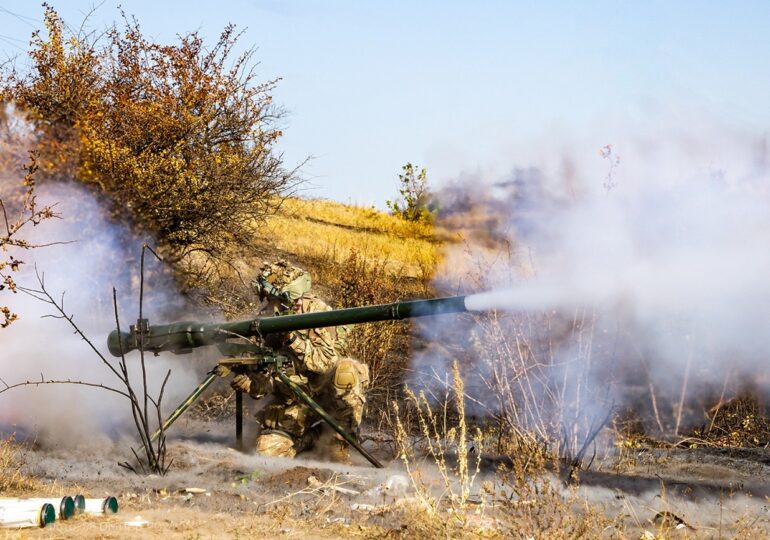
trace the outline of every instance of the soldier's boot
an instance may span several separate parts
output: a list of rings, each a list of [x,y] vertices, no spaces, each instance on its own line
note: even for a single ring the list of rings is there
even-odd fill
[[[335,436],[331,438],[328,444],[329,459],[334,462],[338,463],[347,464],[351,464],[350,451],[350,445],[345,441]]]
[[[272,431],[258,435],[256,441],[256,452],[261,455],[275,457],[281,457],[292,458],[296,456],[296,451],[293,439],[287,434],[276,431]]]

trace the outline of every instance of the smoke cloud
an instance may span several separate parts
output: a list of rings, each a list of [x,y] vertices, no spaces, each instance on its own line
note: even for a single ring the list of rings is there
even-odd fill
[[[561,396],[568,401],[580,393],[606,396],[606,402],[581,406],[598,408],[590,416],[636,399],[629,388],[646,385],[638,376],[646,370],[652,384],[676,408],[680,396],[702,400],[732,382],[752,385],[762,398],[767,392],[770,350],[770,334],[765,330],[770,302],[770,152],[766,137],[701,125],[690,130],[647,131],[619,138],[619,144],[589,151],[578,145],[558,156],[537,156],[500,179],[465,174],[443,190],[443,219],[452,226],[466,228],[465,242],[447,252],[439,287],[455,290],[490,290],[467,298],[466,305],[474,310],[499,310],[527,318],[529,326],[514,323],[505,339],[520,351],[523,342],[529,350],[547,341],[551,356],[551,390],[558,379]],[[417,358],[417,369],[436,369],[436,351],[429,351]],[[432,339],[442,339],[458,329],[428,327],[426,331]],[[478,328],[465,322],[461,331],[472,336]],[[490,368],[483,369],[480,377],[488,381]],[[672,409],[668,421],[678,424]],[[533,323],[533,313],[544,318]]]
[[[33,244],[62,243],[18,253],[25,264],[15,278],[20,286],[39,290],[36,271],[44,278],[46,287],[54,298],[63,300],[67,312],[106,358],[113,361],[106,348],[106,336],[115,327],[112,288],[116,287],[122,328],[126,329],[137,318],[139,295],[139,259],[144,238],[134,237],[126,226],[112,223],[102,205],[90,192],[75,185],[43,184],[37,190],[39,204],[55,204],[61,218],[42,222],[24,236]],[[133,429],[129,403],[125,398],[102,389],[70,385],[41,385],[16,389],[0,394],[0,431],[17,431],[17,436],[28,437],[45,444],[76,445],[81,441],[93,442],[95,435],[114,438]],[[54,314],[53,307],[20,292],[14,295],[5,294],[3,300],[21,318],[0,332],[0,376],[7,384],[40,379],[78,380],[120,388],[120,382],[111,374],[85,342],[75,335],[67,321],[46,316]],[[179,317],[185,308],[170,277],[148,252],[145,264],[144,314],[156,321]],[[156,396],[168,368],[172,372],[164,398],[165,407],[176,405],[198,381],[186,358],[148,356],[147,361],[151,395]],[[127,360],[132,380],[141,388],[138,356]]]

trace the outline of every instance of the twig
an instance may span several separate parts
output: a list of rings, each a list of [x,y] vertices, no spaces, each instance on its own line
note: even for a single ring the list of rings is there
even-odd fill
[[[693,326],[690,338],[690,347],[687,359],[684,377],[678,407],[677,415],[674,432],[675,437],[679,435],[679,430],[688,383],[690,370],[694,352],[695,340],[695,326],[693,322]]]
[[[104,389],[120,395],[124,397],[129,398],[128,394],[120,390],[103,384],[77,380],[68,379],[64,380],[46,379],[41,377],[41,381],[29,381],[29,380],[8,385],[4,380],[0,379],[0,383],[4,386],[0,390],[0,394],[16,388],[27,386],[33,386],[57,384],[68,384],[85,386]]]
[[[75,322],[73,314],[68,314],[65,308],[65,297],[63,292],[58,302],[45,287],[45,276],[35,269],[40,289],[19,289],[38,300],[53,306],[54,312],[48,316],[66,321],[109,370],[121,383],[125,390],[114,388],[103,384],[72,380],[46,380],[41,373],[41,381],[25,381],[11,385],[0,379],[0,384],[5,386],[0,388],[0,393],[23,386],[36,386],[42,384],[73,384],[104,389],[118,394],[129,400],[134,424],[138,432],[147,464],[150,470],[159,474],[166,474],[172,462],[165,463],[166,448],[161,413],[161,403],[171,371],[168,371],[162,383],[157,400],[153,399],[149,394],[146,369],[143,352],[143,343],[140,343],[142,373],[143,377],[142,396],[138,396],[131,383],[122,340],[118,340],[120,359],[116,366],[107,360]],[[149,403],[155,407],[161,434],[156,445],[153,444],[149,422]],[[117,290],[113,288],[113,304],[116,331],[120,337],[121,331],[117,302]],[[144,249],[149,249],[157,258],[157,254],[146,244],[142,252],[142,283],[140,289],[140,319],[142,315],[143,285],[143,261]],[[140,459],[136,451],[131,449],[143,473],[147,471],[144,460]],[[120,463],[125,468],[137,472],[137,468],[127,463]]]

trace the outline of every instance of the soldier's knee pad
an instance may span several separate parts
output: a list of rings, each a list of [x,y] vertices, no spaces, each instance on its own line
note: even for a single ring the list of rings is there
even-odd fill
[[[337,363],[333,381],[334,386],[339,390],[349,390],[359,385],[359,377],[354,365],[350,359],[342,359]]]
[[[333,381],[334,386],[337,390],[346,391],[360,388],[364,388],[368,385],[369,379],[368,366],[349,358],[344,358],[337,363]]]
[[[261,434],[257,437],[256,444],[256,452],[262,455],[274,457],[282,457],[293,458],[296,454],[296,450],[294,446],[294,440],[287,434],[282,432],[272,431],[270,432]]]

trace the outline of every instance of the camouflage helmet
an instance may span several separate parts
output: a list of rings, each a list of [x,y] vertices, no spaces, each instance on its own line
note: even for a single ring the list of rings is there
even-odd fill
[[[252,283],[255,290],[261,298],[267,295],[280,296],[292,301],[296,300],[311,289],[311,279],[308,273],[292,265],[282,258],[276,261],[263,263],[257,276]]]

